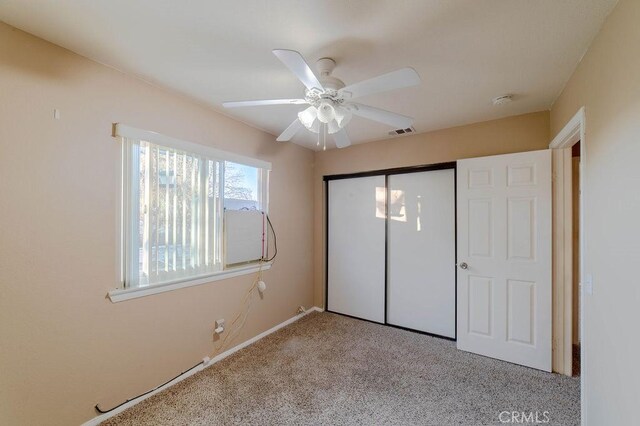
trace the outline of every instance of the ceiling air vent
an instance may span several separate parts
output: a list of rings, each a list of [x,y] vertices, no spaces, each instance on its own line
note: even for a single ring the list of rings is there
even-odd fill
[[[404,135],[408,134],[415,133],[415,129],[413,127],[409,127],[407,128],[401,129],[397,129],[389,132],[389,135],[392,136]]]

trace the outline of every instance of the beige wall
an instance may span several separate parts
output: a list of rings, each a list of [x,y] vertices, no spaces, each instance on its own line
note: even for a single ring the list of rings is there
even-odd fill
[[[442,130],[353,146],[345,149],[316,153],[314,184],[314,204],[315,208],[314,227],[314,305],[324,306],[324,230],[323,225],[324,197],[322,176],[326,175],[357,172],[407,166],[438,163],[452,161],[459,159],[543,149],[548,148],[549,140],[549,112],[539,112]]]
[[[118,177],[117,170],[119,142],[110,136],[112,123],[119,122],[273,162],[269,211],[278,234],[278,257],[272,269],[264,274],[268,287],[264,299],[254,303],[248,323],[235,343],[239,343],[295,315],[298,305],[312,306],[312,174],[313,152],[295,145],[274,143],[274,137],[228,118],[183,97],[132,78],[0,23],[0,423],[8,425],[75,425],[94,417],[94,403],[107,408],[167,380],[212,353],[212,326],[215,319],[232,316],[238,311],[241,299],[254,277],[245,276],[114,304],[105,299],[106,292],[116,286]],[[61,109],[61,120],[53,120],[53,108]]]
[[[593,276],[593,294],[583,297],[585,329],[582,342],[586,355],[582,360],[582,369],[586,382],[585,399],[588,425],[620,425],[637,423],[640,379],[638,326],[640,322],[640,281],[635,268],[640,258],[640,232],[637,219],[640,214],[640,0],[620,0],[550,112],[552,135],[560,131],[581,106],[586,106],[586,135],[581,144],[585,186],[583,192],[585,207],[583,214],[585,231],[585,272]]]

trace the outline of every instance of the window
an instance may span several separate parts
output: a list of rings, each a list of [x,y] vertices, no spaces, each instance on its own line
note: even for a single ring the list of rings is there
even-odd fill
[[[122,280],[126,289],[191,280],[216,274],[224,270],[224,258],[222,238],[224,210],[255,210],[266,211],[268,172],[269,164],[259,168],[262,162],[209,148],[176,140],[149,132],[136,131],[123,139],[123,267]]]
[[[253,167],[226,161],[224,168],[224,207],[228,210],[240,210],[244,209],[255,210],[261,210],[260,202],[262,193],[260,169]]]

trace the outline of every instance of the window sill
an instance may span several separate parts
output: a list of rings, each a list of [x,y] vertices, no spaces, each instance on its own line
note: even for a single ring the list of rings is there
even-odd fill
[[[261,265],[256,264],[245,266],[232,268],[214,273],[212,274],[183,281],[158,284],[146,287],[142,287],[121,289],[116,289],[109,291],[107,295],[111,302],[115,303],[127,300],[148,296],[154,294],[166,292],[188,287],[200,285],[212,282],[249,274],[256,273],[261,269],[264,271],[271,268],[271,263],[264,263]]]

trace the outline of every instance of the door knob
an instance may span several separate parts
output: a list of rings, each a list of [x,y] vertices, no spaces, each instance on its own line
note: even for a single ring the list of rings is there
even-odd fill
[[[464,262],[463,262],[459,264],[459,267],[464,270],[467,270],[468,268],[468,264]]]

